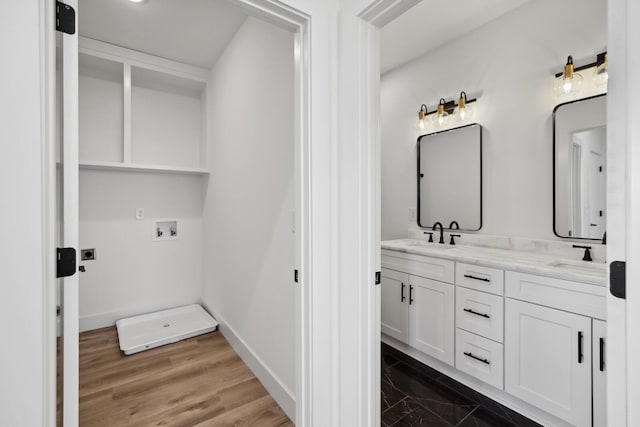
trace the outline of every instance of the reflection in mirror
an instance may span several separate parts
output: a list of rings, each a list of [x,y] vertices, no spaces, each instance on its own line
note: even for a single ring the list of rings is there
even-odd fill
[[[462,230],[479,230],[482,225],[482,163],[482,128],[478,123],[449,130],[421,136],[418,140],[418,226],[431,228],[435,222],[441,222],[446,229],[454,220]]]
[[[592,97],[563,104],[556,107],[554,111],[554,233],[560,237],[587,239],[602,239],[605,230],[606,218],[605,210],[606,206],[606,95]]]

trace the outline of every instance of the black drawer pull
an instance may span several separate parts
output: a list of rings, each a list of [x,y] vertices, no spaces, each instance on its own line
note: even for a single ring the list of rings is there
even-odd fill
[[[490,315],[482,313],[477,312],[471,309],[466,308],[462,310],[464,311],[478,316],[484,317],[488,319],[490,318]]]
[[[490,361],[486,359],[481,358],[477,356],[470,352],[464,352],[464,355],[486,364],[489,365],[490,365]]]
[[[578,363],[582,363],[583,359],[583,335],[582,331],[579,331],[578,334]]]
[[[405,293],[405,284],[401,282],[401,302],[404,302],[405,298],[406,300]]]
[[[604,352],[605,342],[604,338],[599,338],[599,351],[600,355],[599,368],[600,372],[604,372],[605,365],[605,361],[604,360],[605,356]]]
[[[467,278],[481,281],[490,282],[490,279],[478,277],[476,276],[465,274],[464,277]]]
[[[413,286],[411,285],[409,285],[409,304],[411,305],[413,302],[414,301],[412,295],[413,290]]]

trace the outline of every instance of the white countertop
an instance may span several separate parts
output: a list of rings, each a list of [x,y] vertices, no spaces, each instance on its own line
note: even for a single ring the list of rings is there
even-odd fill
[[[390,250],[445,259],[515,271],[586,283],[603,286],[607,286],[606,273],[606,264],[602,262],[588,262],[577,259],[564,258],[543,252],[521,251],[506,249],[459,245],[454,246],[431,243],[416,239],[399,239],[395,240],[383,241],[380,247],[384,250]]]

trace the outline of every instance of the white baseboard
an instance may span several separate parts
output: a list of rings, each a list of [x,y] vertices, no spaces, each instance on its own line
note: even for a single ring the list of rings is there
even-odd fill
[[[290,419],[295,421],[295,399],[293,394],[269,368],[239,336],[234,330],[223,318],[204,303],[201,303],[206,310],[219,322],[219,330],[235,351],[254,374]]]

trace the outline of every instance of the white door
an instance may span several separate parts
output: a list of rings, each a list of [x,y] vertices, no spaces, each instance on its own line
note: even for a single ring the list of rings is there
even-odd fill
[[[506,299],[505,326],[505,391],[578,427],[591,426],[591,319],[587,317],[511,299]]]
[[[593,320],[593,339],[592,343],[593,363],[592,373],[593,383],[593,427],[607,427],[607,422],[606,405],[607,405],[606,382],[606,327],[606,322],[598,320]]]
[[[410,276],[409,299],[410,306],[409,311],[409,345],[427,354],[453,366],[454,362],[454,334],[455,330],[454,317],[455,308],[454,304],[455,296],[455,286],[451,284],[414,276]]]
[[[62,243],[64,247],[76,249],[76,266],[78,261],[77,256],[79,244],[79,195],[78,138],[79,133],[78,116],[78,49],[77,0],[65,0],[65,4],[60,4],[56,7],[67,9],[59,11],[65,17],[67,12],[76,14],[71,25],[73,34],[62,32],[62,63],[60,68],[62,72],[62,86],[61,90],[63,115],[61,148],[62,184],[62,194],[57,194],[62,200]],[[62,318],[63,390],[63,427],[77,427],[79,423],[79,351],[78,347],[79,323],[79,300],[78,291],[79,279],[78,272],[62,280],[61,314]]]
[[[408,310],[409,278],[408,274],[382,268],[381,271],[381,332],[404,343],[408,343]]]

